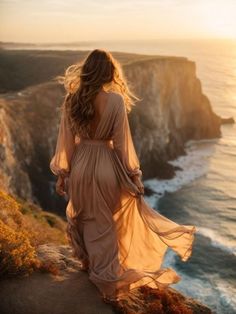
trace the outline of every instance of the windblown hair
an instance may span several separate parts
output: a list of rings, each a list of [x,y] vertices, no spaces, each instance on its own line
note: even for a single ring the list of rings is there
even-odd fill
[[[131,106],[135,105],[135,101],[140,99],[132,93],[129,88],[119,63],[112,55],[111,53],[104,50],[96,49],[88,54],[84,61],[72,65],[67,68],[64,76],[57,76],[59,83],[63,84],[67,92],[63,105],[65,106],[67,111],[73,133],[78,135],[85,134],[90,135],[90,121],[94,120],[95,110],[93,103],[96,96],[102,88],[107,92],[112,91],[122,94],[128,114],[131,110]]]

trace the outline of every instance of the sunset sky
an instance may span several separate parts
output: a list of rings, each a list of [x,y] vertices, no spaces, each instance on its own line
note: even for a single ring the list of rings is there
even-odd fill
[[[0,0],[0,41],[4,41],[46,43],[84,41],[97,40],[134,40],[166,38],[231,38],[236,39],[236,0],[115,0],[67,0],[42,0],[38,1],[34,0]]]

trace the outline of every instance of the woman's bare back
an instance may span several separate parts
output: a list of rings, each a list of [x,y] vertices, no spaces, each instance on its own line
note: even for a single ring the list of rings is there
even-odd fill
[[[107,105],[109,94],[103,90],[101,90],[97,95],[95,98],[94,103],[95,112],[95,116],[92,122],[90,122],[91,131],[90,132],[90,137],[93,138],[94,138],[96,130],[98,126],[104,111]]]

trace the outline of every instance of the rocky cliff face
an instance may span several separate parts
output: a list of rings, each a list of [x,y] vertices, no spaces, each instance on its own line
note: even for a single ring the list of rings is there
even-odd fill
[[[203,94],[200,81],[196,76],[196,64],[186,58],[164,57],[154,58],[154,59],[139,61],[129,65],[125,69],[129,81],[132,82],[134,89],[142,100],[133,111],[131,117],[133,134],[138,153],[140,158],[144,174],[144,178],[156,177],[165,177],[172,176],[174,170],[166,161],[176,158],[179,154],[184,154],[184,146],[186,142],[191,139],[197,140],[202,139],[219,137],[221,120],[212,110],[211,105],[207,96]]]
[[[0,165],[1,169],[0,186],[4,189],[25,199],[33,201],[42,205],[45,209],[60,211],[64,206],[62,200],[55,194],[52,182],[53,177],[49,170],[49,161],[54,152],[56,139],[59,116],[57,109],[61,104],[63,97],[63,90],[54,83],[46,83],[25,89],[21,93],[6,94],[0,100],[0,136],[1,140],[0,147]]]
[[[185,58],[175,57],[151,57],[124,64],[124,71],[134,90],[141,99],[133,109],[129,116],[132,133],[136,149],[140,159],[144,179],[154,177],[170,177],[174,175],[174,169],[167,161],[184,153],[184,143],[190,139],[214,138],[220,136],[220,129],[221,119],[213,112],[208,98],[202,93],[201,84],[196,75],[196,67],[195,63]],[[54,82],[50,81],[13,93],[5,93],[0,99],[0,163],[1,169],[0,186],[24,198],[31,199],[39,203],[45,209],[58,211],[66,205],[55,195],[53,183],[54,178],[49,169],[49,162],[55,148],[59,115],[57,108],[62,104],[64,90]]]

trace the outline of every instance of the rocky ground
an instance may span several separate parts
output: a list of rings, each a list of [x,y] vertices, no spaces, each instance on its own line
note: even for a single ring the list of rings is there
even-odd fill
[[[171,288],[165,289],[165,291],[146,287],[135,289],[126,297],[115,303],[108,304],[103,301],[97,288],[89,281],[87,272],[80,270],[80,265],[78,261],[72,257],[72,253],[69,245],[50,245],[46,244],[38,247],[38,257],[42,260],[55,264],[58,270],[57,274],[41,273],[34,273],[27,276],[2,280],[0,283],[0,298],[1,302],[0,306],[1,314],[46,314],[109,314],[116,313],[137,314],[158,313],[187,314],[194,313],[198,314],[203,313],[207,314],[212,313],[210,309],[195,300],[185,297],[177,291]]]

